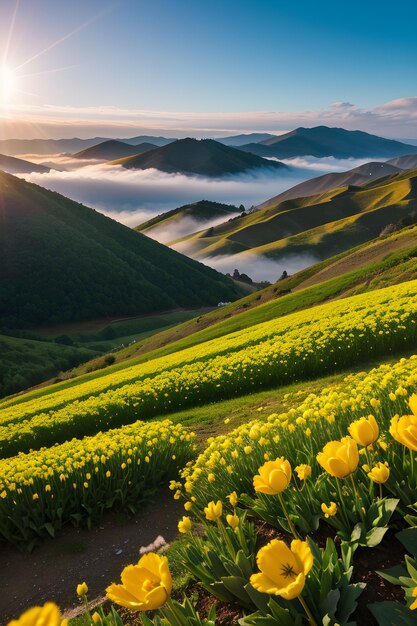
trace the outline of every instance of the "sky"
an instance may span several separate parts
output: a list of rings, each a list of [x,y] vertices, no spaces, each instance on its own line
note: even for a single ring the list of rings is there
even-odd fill
[[[417,3],[404,0],[399,11],[388,1],[342,1],[220,0],[0,0],[0,138],[12,137],[131,136],[143,132],[161,132],[168,136],[212,136],[254,131],[285,132],[297,126],[329,125],[364,130],[389,137],[417,138],[417,38],[415,34]]]

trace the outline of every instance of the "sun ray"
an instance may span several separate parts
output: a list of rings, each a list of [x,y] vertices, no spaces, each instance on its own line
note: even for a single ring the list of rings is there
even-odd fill
[[[7,59],[14,30],[17,15],[19,6],[20,0],[16,0],[14,11],[12,17],[8,34],[5,46],[3,52],[3,59],[2,63],[4,66],[7,65]]]
[[[41,50],[15,68],[17,70],[21,69],[41,56],[53,49],[57,46],[64,42],[74,35],[81,31],[94,22],[113,9],[117,3],[112,3],[114,4],[108,6],[95,15],[85,22],[74,29],[68,33],[45,48]]]

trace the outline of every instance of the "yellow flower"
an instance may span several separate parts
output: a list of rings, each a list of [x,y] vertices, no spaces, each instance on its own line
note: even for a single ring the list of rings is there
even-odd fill
[[[48,602],[41,607],[37,606],[24,612],[17,620],[13,620],[9,622],[8,626],[61,626],[61,621],[60,612],[58,606],[52,602]]]
[[[137,612],[142,611],[155,610],[161,607],[168,599],[172,590],[172,578],[169,570],[167,557],[159,555],[155,553],[148,553],[143,555],[137,564],[125,567],[121,574],[121,578],[122,584],[111,584],[106,590],[109,599],[124,607]]]
[[[363,417],[351,423],[348,430],[352,438],[359,444],[363,446],[367,446],[376,441],[379,435],[379,428],[374,416],[369,414],[368,418]]]
[[[264,547],[260,549],[257,555],[257,562],[260,572],[251,576],[250,583],[255,589],[261,592],[280,596],[287,600],[293,599],[299,596],[304,588],[306,576],[313,565],[313,556],[307,542],[299,540],[293,540],[290,548],[281,540],[274,539]]]
[[[228,499],[230,503],[233,507],[235,507],[238,501],[238,496],[235,490],[234,492],[233,492],[227,496]]]
[[[207,506],[207,507],[204,508],[205,515],[207,520],[212,521],[217,521],[222,515],[223,508],[222,507],[222,503],[219,499],[216,504],[214,501],[209,502]]]
[[[412,597],[416,598],[416,601],[415,599],[409,607],[411,611],[417,609],[417,587],[414,587],[413,591],[412,592]]]
[[[211,472],[208,476],[208,481],[211,483],[215,481],[215,475],[212,473]]]
[[[359,460],[359,455],[356,442],[351,437],[345,437],[338,441],[332,441],[326,444],[322,451],[316,457],[320,465],[331,475],[340,478],[344,478],[351,474],[356,470]]]
[[[94,624],[100,624],[102,621],[102,619],[99,613],[97,611],[92,614],[92,620]]]
[[[388,466],[383,463],[379,462],[373,467],[371,471],[368,472],[368,477],[374,482],[378,484],[385,483],[388,479],[390,474],[390,470]]]
[[[259,474],[254,477],[253,482],[255,491],[271,495],[275,495],[285,490],[288,486],[290,482],[292,474],[290,463],[283,457],[277,459],[274,461],[269,461],[259,468]]]
[[[326,518],[333,516],[335,516],[337,512],[337,506],[335,502],[330,502],[330,505],[328,506],[324,503],[321,504],[321,509],[325,515]]]
[[[187,501],[186,503],[185,501],[184,508],[186,511],[190,511],[192,507],[192,502]]]
[[[181,520],[178,523],[178,528],[179,532],[184,533],[186,533],[190,531],[192,527],[192,523],[190,518],[186,516],[183,516]]]
[[[229,525],[234,529],[238,527],[240,521],[239,518],[236,514],[229,514],[226,516],[226,520]]]
[[[88,592],[88,587],[86,583],[84,582],[82,583],[77,585],[76,591],[77,595],[81,598],[85,596]]]
[[[417,451],[417,416],[413,414],[400,417],[397,415],[392,418],[389,431],[393,438],[400,443],[413,451]]]
[[[301,480],[305,480],[310,476],[312,471],[310,466],[307,464],[301,464],[296,467],[295,466],[295,471],[297,474],[299,479]]]

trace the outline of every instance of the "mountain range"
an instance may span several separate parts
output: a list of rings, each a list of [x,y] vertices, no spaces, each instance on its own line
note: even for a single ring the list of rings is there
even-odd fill
[[[212,269],[182,255],[131,229],[63,196],[0,171],[0,326],[14,328],[112,316],[136,315],[184,307],[215,305],[221,300],[232,300],[240,295],[239,289],[231,280]]]
[[[137,145],[133,145],[117,140],[108,140],[85,149],[73,155],[74,158],[83,159],[92,159],[106,161],[114,160],[138,154],[158,148],[155,144],[144,142]]]
[[[300,127],[288,133],[275,137],[269,138],[259,143],[251,143],[240,146],[240,149],[264,157],[273,157],[281,159],[288,159],[303,156],[312,156],[317,158],[332,157],[343,159],[348,158],[366,158],[370,157],[387,158],[410,154],[416,151],[415,146],[388,139],[383,138],[360,131],[349,131],[342,128],[332,128],[324,126],[311,128]]]
[[[308,255],[319,261],[377,237],[386,226],[397,223],[415,214],[417,209],[417,169],[378,178],[360,186],[346,185],[305,197],[281,200],[279,196],[264,203],[261,208],[232,221],[226,221],[218,225],[184,237],[169,244],[194,258],[203,258],[228,255],[248,255],[252,258],[267,257],[277,260],[287,258],[291,255]]]
[[[253,170],[266,169],[280,171],[286,170],[287,166],[276,161],[270,161],[252,154],[245,153],[238,149],[224,145],[214,140],[201,140],[186,138],[174,142],[142,154],[114,161],[113,164],[119,164],[128,169],[148,169],[152,168],[169,173],[178,173],[200,175],[210,177],[219,177],[240,174]]]
[[[5,155],[0,154],[0,170],[9,173],[13,174],[18,173],[46,173],[50,171],[50,168],[45,166],[33,163],[29,161],[12,157]]]

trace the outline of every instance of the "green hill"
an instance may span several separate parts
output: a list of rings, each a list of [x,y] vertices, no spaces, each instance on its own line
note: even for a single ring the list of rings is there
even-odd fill
[[[235,299],[240,293],[232,281],[215,271],[179,254],[91,209],[62,196],[4,173],[0,173],[0,203],[1,207],[0,248],[0,326],[11,328],[59,323],[76,320],[113,316],[137,315],[183,307],[191,308],[207,305],[216,305],[218,301]]]
[[[349,186],[336,189],[320,194],[278,202],[265,202],[266,208],[256,211],[233,222],[225,222],[212,229],[198,232],[181,239],[181,250],[195,258],[231,254],[260,255],[279,260],[292,255],[309,254],[318,260],[322,260],[377,237],[388,224],[396,223],[413,213],[417,206],[417,170],[373,181],[363,187]]]
[[[250,143],[239,148],[263,157],[290,158],[309,155],[320,158],[332,156],[338,158],[362,158],[373,157],[388,158],[415,153],[415,146],[396,141],[383,138],[360,131],[349,131],[342,128],[332,128],[324,126],[311,128],[300,127],[288,133],[267,139],[259,143]]]
[[[226,219],[241,212],[241,209],[233,205],[229,205],[211,201],[204,200],[186,205],[161,214],[141,224],[134,229],[148,235],[158,227],[168,228],[176,225],[186,218],[190,219],[194,222],[202,225],[215,219],[223,218]]]
[[[83,159],[94,159],[108,161],[139,154],[156,148],[155,145],[148,143],[144,143],[134,146],[118,140],[108,140],[93,146],[74,154],[74,158]]]
[[[169,173],[177,173],[192,174],[213,177],[241,174],[255,169],[286,170],[286,165],[273,161],[269,161],[262,158],[222,144],[213,140],[200,140],[188,138],[176,141],[164,146],[140,155],[114,161],[129,169],[148,169],[152,168]]]

